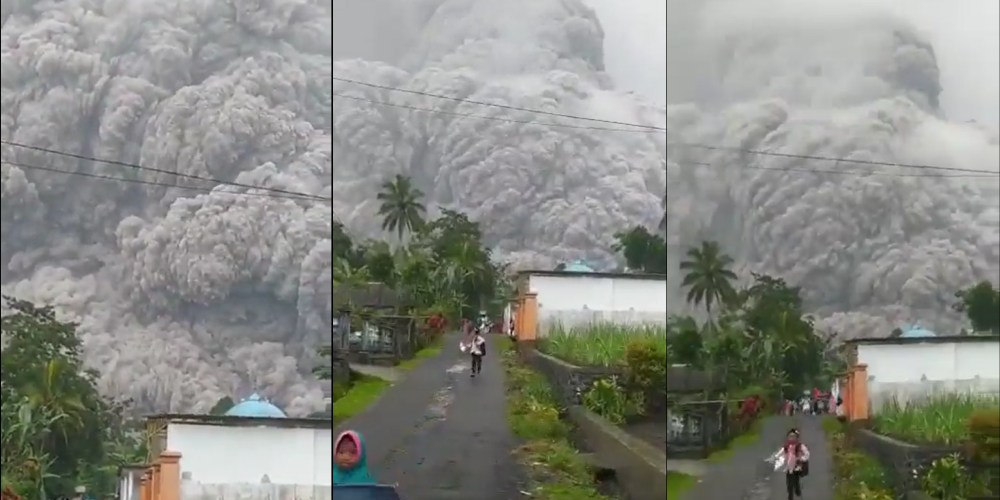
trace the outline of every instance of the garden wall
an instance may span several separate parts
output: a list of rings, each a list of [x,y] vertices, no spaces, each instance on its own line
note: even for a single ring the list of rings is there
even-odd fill
[[[630,500],[663,500],[666,496],[666,455],[662,451],[639,439],[582,406],[582,394],[591,387],[596,380],[621,375],[621,370],[576,366],[540,352],[529,346],[519,346],[520,357],[526,365],[543,375],[549,384],[559,404],[567,408],[567,416],[576,428],[583,447],[595,453],[600,459],[601,465],[614,469],[618,482],[626,491]]]
[[[589,367],[579,367],[540,352],[532,348],[520,350],[521,359],[529,366],[543,375],[549,383],[558,402],[565,407],[581,404],[583,395],[597,380],[622,375],[621,370]]]
[[[331,372],[332,374],[331,379],[333,383],[349,381],[350,376],[350,369],[348,361],[335,352],[331,359]]]
[[[918,485],[914,476],[914,471],[924,470],[931,465],[934,461],[960,451],[960,447],[932,446],[920,446],[904,442],[887,436],[881,435],[860,426],[851,427],[849,435],[852,445],[872,456],[886,469],[887,479],[896,492],[906,492],[918,489]]]
[[[574,423],[581,438],[589,449],[600,459],[601,465],[615,470],[617,482],[623,487],[630,500],[663,500],[666,496],[666,484],[667,466],[665,454],[649,444],[630,435],[625,431],[583,407],[575,404],[568,411],[569,419]]]

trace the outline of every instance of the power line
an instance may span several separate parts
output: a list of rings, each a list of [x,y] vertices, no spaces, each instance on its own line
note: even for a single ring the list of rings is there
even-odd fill
[[[133,169],[154,172],[178,177],[227,185],[249,189],[253,189],[305,199],[328,202],[332,199],[307,193],[293,191],[224,180],[192,174],[186,174],[114,160],[98,158],[41,147],[23,144],[1,139],[0,144],[17,147],[39,152],[110,165],[121,166]]]
[[[740,148],[715,146],[691,143],[667,143],[668,147],[675,146],[718,151],[724,151],[785,158],[800,159],[816,161],[828,161],[875,166],[884,166],[915,169],[948,171],[979,174],[987,174],[991,177],[1000,175],[1000,172],[978,170],[954,167],[948,167],[870,160],[865,160],[829,157],[824,156],[784,153]]]
[[[216,188],[210,188],[194,186],[187,186],[136,179],[131,179],[95,174],[86,172],[62,170],[44,166],[28,164],[14,161],[2,160],[0,163],[18,167],[24,169],[79,176],[88,178],[134,184],[157,186],[210,193],[222,193],[245,196],[252,196],[279,199],[286,199],[302,201],[330,202],[330,199],[318,199],[272,193],[250,192],[216,191]]]
[[[479,101],[408,89],[394,87],[367,82],[332,76],[331,80],[357,85],[384,90],[423,96],[452,101],[515,111],[529,112],[534,114],[614,125],[632,127],[652,131],[665,132],[666,128],[662,127],[581,116],[520,107]]]
[[[332,96],[379,105],[444,115],[479,119],[506,123],[529,124],[571,129],[592,130],[634,133],[653,133],[658,131],[591,126],[585,126],[525,120],[455,112],[431,108],[426,108],[359,97],[336,93],[331,93]]]
[[[881,172],[877,171],[871,172],[852,170],[808,169],[789,167],[774,167],[743,165],[745,166],[734,167],[733,170],[749,169],[752,170],[763,170],[819,174],[850,175],[862,177],[871,176],[898,177],[946,178],[997,178],[997,175],[991,175],[978,171],[980,175],[966,174],[957,174],[953,175],[943,174],[914,174],[891,172]],[[679,167],[688,165],[693,166],[701,166],[717,168],[724,167],[721,165],[705,162],[691,161],[690,162],[668,163],[668,168],[674,166]]]
[[[866,160],[786,153],[692,143],[669,142],[667,146],[692,148],[719,151],[725,151],[756,155],[817,161],[835,162],[874,166],[882,166],[914,169],[947,171],[976,174],[970,177],[997,177],[1000,172],[986,171],[954,167],[950,167],[871,160]],[[332,93],[332,96],[379,105],[458,117],[472,118],[507,123],[530,124],[572,129],[597,130],[616,132],[643,133],[658,132],[658,131],[601,127],[583,126],[507,118],[455,112],[388,102],[367,98],[336,93]],[[517,108],[512,109],[532,112],[532,110]],[[462,101],[477,104],[476,101]],[[840,171],[830,171],[827,173],[837,173]],[[869,174],[864,172],[858,172],[862,174]]]

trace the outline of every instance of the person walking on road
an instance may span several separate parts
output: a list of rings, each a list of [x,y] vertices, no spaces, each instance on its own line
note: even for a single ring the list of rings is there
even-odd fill
[[[471,356],[471,372],[470,376],[474,377],[482,372],[482,360],[486,353],[486,340],[478,329],[471,332],[463,342],[461,348],[462,352],[468,352]]]
[[[766,460],[774,463],[775,470],[784,470],[788,500],[802,497],[801,478],[808,475],[809,451],[805,444],[801,442],[799,431],[793,428],[788,432],[785,444],[773,455]]]

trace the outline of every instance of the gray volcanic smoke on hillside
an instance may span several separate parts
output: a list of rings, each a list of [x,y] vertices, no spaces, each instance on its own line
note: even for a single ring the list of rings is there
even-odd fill
[[[997,282],[1000,271],[1000,187],[998,178],[933,178],[912,176],[954,173],[812,161],[671,146],[668,156],[668,220],[671,259],[675,267],[686,246],[703,238],[718,239],[744,269],[778,275],[801,287],[821,326],[848,337],[883,335],[904,323],[916,322],[955,334],[962,318],[948,310],[955,291],[984,278]],[[676,60],[669,75],[668,142],[696,143],[815,156],[949,166],[995,172],[1000,168],[997,129],[948,121],[938,102],[942,89],[934,49],[917,29],[868,3],[767,0],[769,1],[670,2],[670,39],[682,43],[667,48]],[[786,169],[881,171],[905,176],[866,176],[801,173]],[[684,297],[676,287],[672,301],[679,308]],[[711,163],[711,167],[693,166],[694,162]],[[746,166],[780,170],[741,169]]]

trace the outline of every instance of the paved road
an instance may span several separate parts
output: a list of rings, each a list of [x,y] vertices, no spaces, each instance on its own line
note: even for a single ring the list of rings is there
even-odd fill
[[[445,340],[445,347],[440,355],[428,359],[393,386],[367,411],[339,425],[335,432],[350,428],[363,433],[366,438],[372,472],[380,482],[398,484],[403,500],[522,500],[522,476],[510,453],[517,444],[506,423],[503,371],[499,357],[504,339],[491,335],[482,375],[470,379],[469,358],[458,351],[459,334],[450,334]]]
[[[790,428],[797,427],[802,433],[803,442],[809,447],[811,452],[810,473],[803,481],[803,498],[810,500],[833,500],[833,481],[832,460],[821,424],[820,417],[798,416],[793,417],[773,416],[766,419],[762,427],[760,440],[736,451],[728,461],[711,465],[697,486],[686,494],[685,498],[693,500],[707,499],[718,500],[788,500],[782,473],[775,473],[770,465],[763,462],[764,458],[778,449]]]

